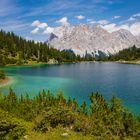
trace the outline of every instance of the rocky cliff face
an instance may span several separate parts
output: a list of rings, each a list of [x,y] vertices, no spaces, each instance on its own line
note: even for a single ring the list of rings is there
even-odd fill
[[[93,55],[93,56],[98,55],[99,55],[99,52],[101,52],[105,54],[105,55],[114,54],[126,48],[131,47],[134,45],[135,45],[138,47],[140,47],[140,39],[129,32],[129,31],[122,29],[118,31],[111,33],[108,32],[99,26],[92,26],[84,25],[80,25],[78,26],[66,26],[55,28],[54,32],[50,35],[50,37],[47,42],[50,46],[60,50],[71,50],[76,54],[82,56],[83,56],[87,53]]]

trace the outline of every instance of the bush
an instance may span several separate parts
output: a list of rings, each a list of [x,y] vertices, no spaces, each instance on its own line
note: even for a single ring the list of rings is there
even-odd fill
[[[26,129],[24,128],[26,128],[21,120],[11,116],[12,115],[7,113],[7,112],[0,110],[0,138],[3,140],[16,140],[20,139],[21,136],[25,135]]]
[[[56,108],[52,107],[54,108],[49,108],[48,111],[46,111],[42,113],[37,117],[35,122],[36,126],[35,129],[40,131],[45,132],[49,130],[49,128],[54,128],[58,126],[58,125],[62,125],[64,127],[69,127],[74,124],[74,123],[76,119],[76,114],[69,110],[64,108]]]
[[[93,128],[93,121],[90,120],[89,117],[81,116],[80,115],[77,119],[77,120],[74,124],[73,128],[75,132],[81,132],[85,135],[92,134]]]
[[[92,93],[90,97],[90,105],[86,105],[84,102],[79,108],[75,99],[70,98],[66,100],[61,93],[56,96],[54,96],[49,90],[47,94],[44,91],[35,97],[30,99],[28,94],[24,97],[19,98],[10,88],[9,94],[4,96],[4,95],[0,94],[0,108],[3,110],[8,111],[16,116],[17,118],[13,117],[6,112],[0,110],[0,138],[14,140],[18,139],[26,133],[26,130],[28,130],[27,138],[31,133],[29,132],[34,132],[40,135],[44,135],[47,140],[45,133],[49,135],[54,130],[61,130],[57,127],[60,126],[68,133],[72,130],[76,135],[81,134],[86,137],[91,136],[97,139],[128,139],[140,139],[140,119],[136,117],[126,109],[123,106],[119,98],[113,97],[111,102],[107,102],[103,97],[103,96],[98,93]],[[61,133],[58,134],[61,136]],[[28,121],[28,123],[24,121]],[[40,139],[42,140],[42,136]],[[21,118],[23,119],[16,119]],[[38,140],[38,138],[35,139]]]

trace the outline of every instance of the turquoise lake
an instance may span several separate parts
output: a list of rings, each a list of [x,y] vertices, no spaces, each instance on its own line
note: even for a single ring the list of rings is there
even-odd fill
[[[140,65],[123,64],[115,63],[108,63],[110,62],[103,63],[93,62],[91,63],[82,63],[72,64],[50,65],[45,65],[23,66],[11,66],[2,68],[7,74],[13,78],[13,82],[9,85],[0,88],[1,93],[7,94],[10,87],[15,91],[17,95],[29,93],[31,97],[35,96],[43,89],[47,90],[51,90],[55,95],[57,91],[63,91],[66,97],[70,96],[77,99],[80,104],[83,100],[89,102],[88,97],[91,92],[99,92],[108,100],[114,95],[122,99],[125,106],[131,111],[137,114],[140,112]]]

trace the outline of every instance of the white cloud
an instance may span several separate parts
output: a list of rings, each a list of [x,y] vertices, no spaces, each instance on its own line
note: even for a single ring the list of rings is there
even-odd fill
[[[49,34],[54,32],[54,28],[50,27],[47,27],[45,31],[42,33],[47,34]]]
[[[70,25],[69,21],[68,23],[68,18],[66,17],[64,17],[59,20],[55,22],[59,23],[64,26]]]
[[[31,37],[27,36],[24,38],[27,40],[33,40]]]
[[[17,32],[21,32],[19,33],[23,32],[22,33],[25,32],[27,31],[28,33],[28,27],[30,23],[22,22],[24,21],[14,20],[15,21],[11,20],[13,21],[9,20],[10,21],[6,20],[8,21],[4,22],[4,25],[2,21],[0,24],[0,28],[6,31],[13,31],[17,33]]]
[[[139,17],[140,17],[140,13],[139,13],[132,15],[129,19],[124,22],[127,22],[136,21],[138,16]]]
[[[80,15],[75,17],[78,19],[79,20],[85,19],[85,16]]]
[[[34,22],[30,25],[33,26],[39,26],[40,25],[40,21],[38,20],[34,20],[36,21],[32,21]]]
[[[116,24],[114,23],[113,23],[106,25],[102,26],[101,24],[102,29],[103,28],[109,32],[112,32],[117,30]]]
[[[43,22],[42,24],[39,20],[37,20],[33,21],[33,23],[31,25],[31,26],[36,27],[43,29],[47,27],[48,25],[48,24]]]
[[[137,19],[135,18],[134,18],[133,16],[129,18],[128,21],[133,21]]]
[[[130,31],[135,35],[140,35],[140,22],[137,22],[133,24],[130,26]]]
[[[99,23],[101,25],[105,25],[109,23],[109,21],[105,20],[100,20],[96,23]]]
[[[125,24],[121,25],[117,27],[119,29],[117,30],[123,29],[127,30],[131,32],[132,33],[132,31],[130,31],[130,30],[130,26],[128,24]]]
[[[95,24],[97,22],[93,20],[89,22],[91,24]]]
[[[37,34],[39,30],[38,26],[37,28],[36,28],[30,32],[32,33],[30,34]]]
[[[113,19],[117,19],[121,18],[121,16],[114,16]]]
[[[136,22],[130,25],[128,24],[117,25],[114,23],[106,25],[100,25],[100,26],[110,32],[119,31],[117,30],[124,29],[129,31],[134,35],[140,35],[140,22]]]
[[[93,24],[97,23],[95,20],[91,19],[87,19],[87,23],[89,24]]]
[[[129,30],[129,25],[127,24],[125,24],[118,26],[114,23],[113,23],[106,25],[102,26],[100,26],[109,32],[111,32],[111,33],[115,31],[117,31],[121,29]]]
[[[46,23],[41,23],[36,27],[43,29],[47,27],[49,25]]]
[[[88,22],[93,21],[93,19],[88,18],[87,21]]]
[[[136,13],[138,14],[134,14],[133,17],[140,17],[140,13]]]
[[[0,17],[4,17],[9,16],[9,19],[11,15],[12,17],[15,13],[16,14],[22,10],[17,6],[16,2],[9,0],[0,0]]]

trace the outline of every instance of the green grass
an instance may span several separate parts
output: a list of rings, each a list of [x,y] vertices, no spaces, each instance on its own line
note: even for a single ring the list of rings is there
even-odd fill
[[[89,135],[85,136],[81,133],[77,133],[70,130],[67,130],[63,128],[60,126],[56,127],[58,128],[52,129],[49,131],[45,133],[41,133],[37,132],[39,133],[35,132],[31,132],[28,136],[27,134],[27,140],[93,140],[96,138],[94,137]],[[63,136],[64,132],[65,133],[69,134],[67,136]]]

